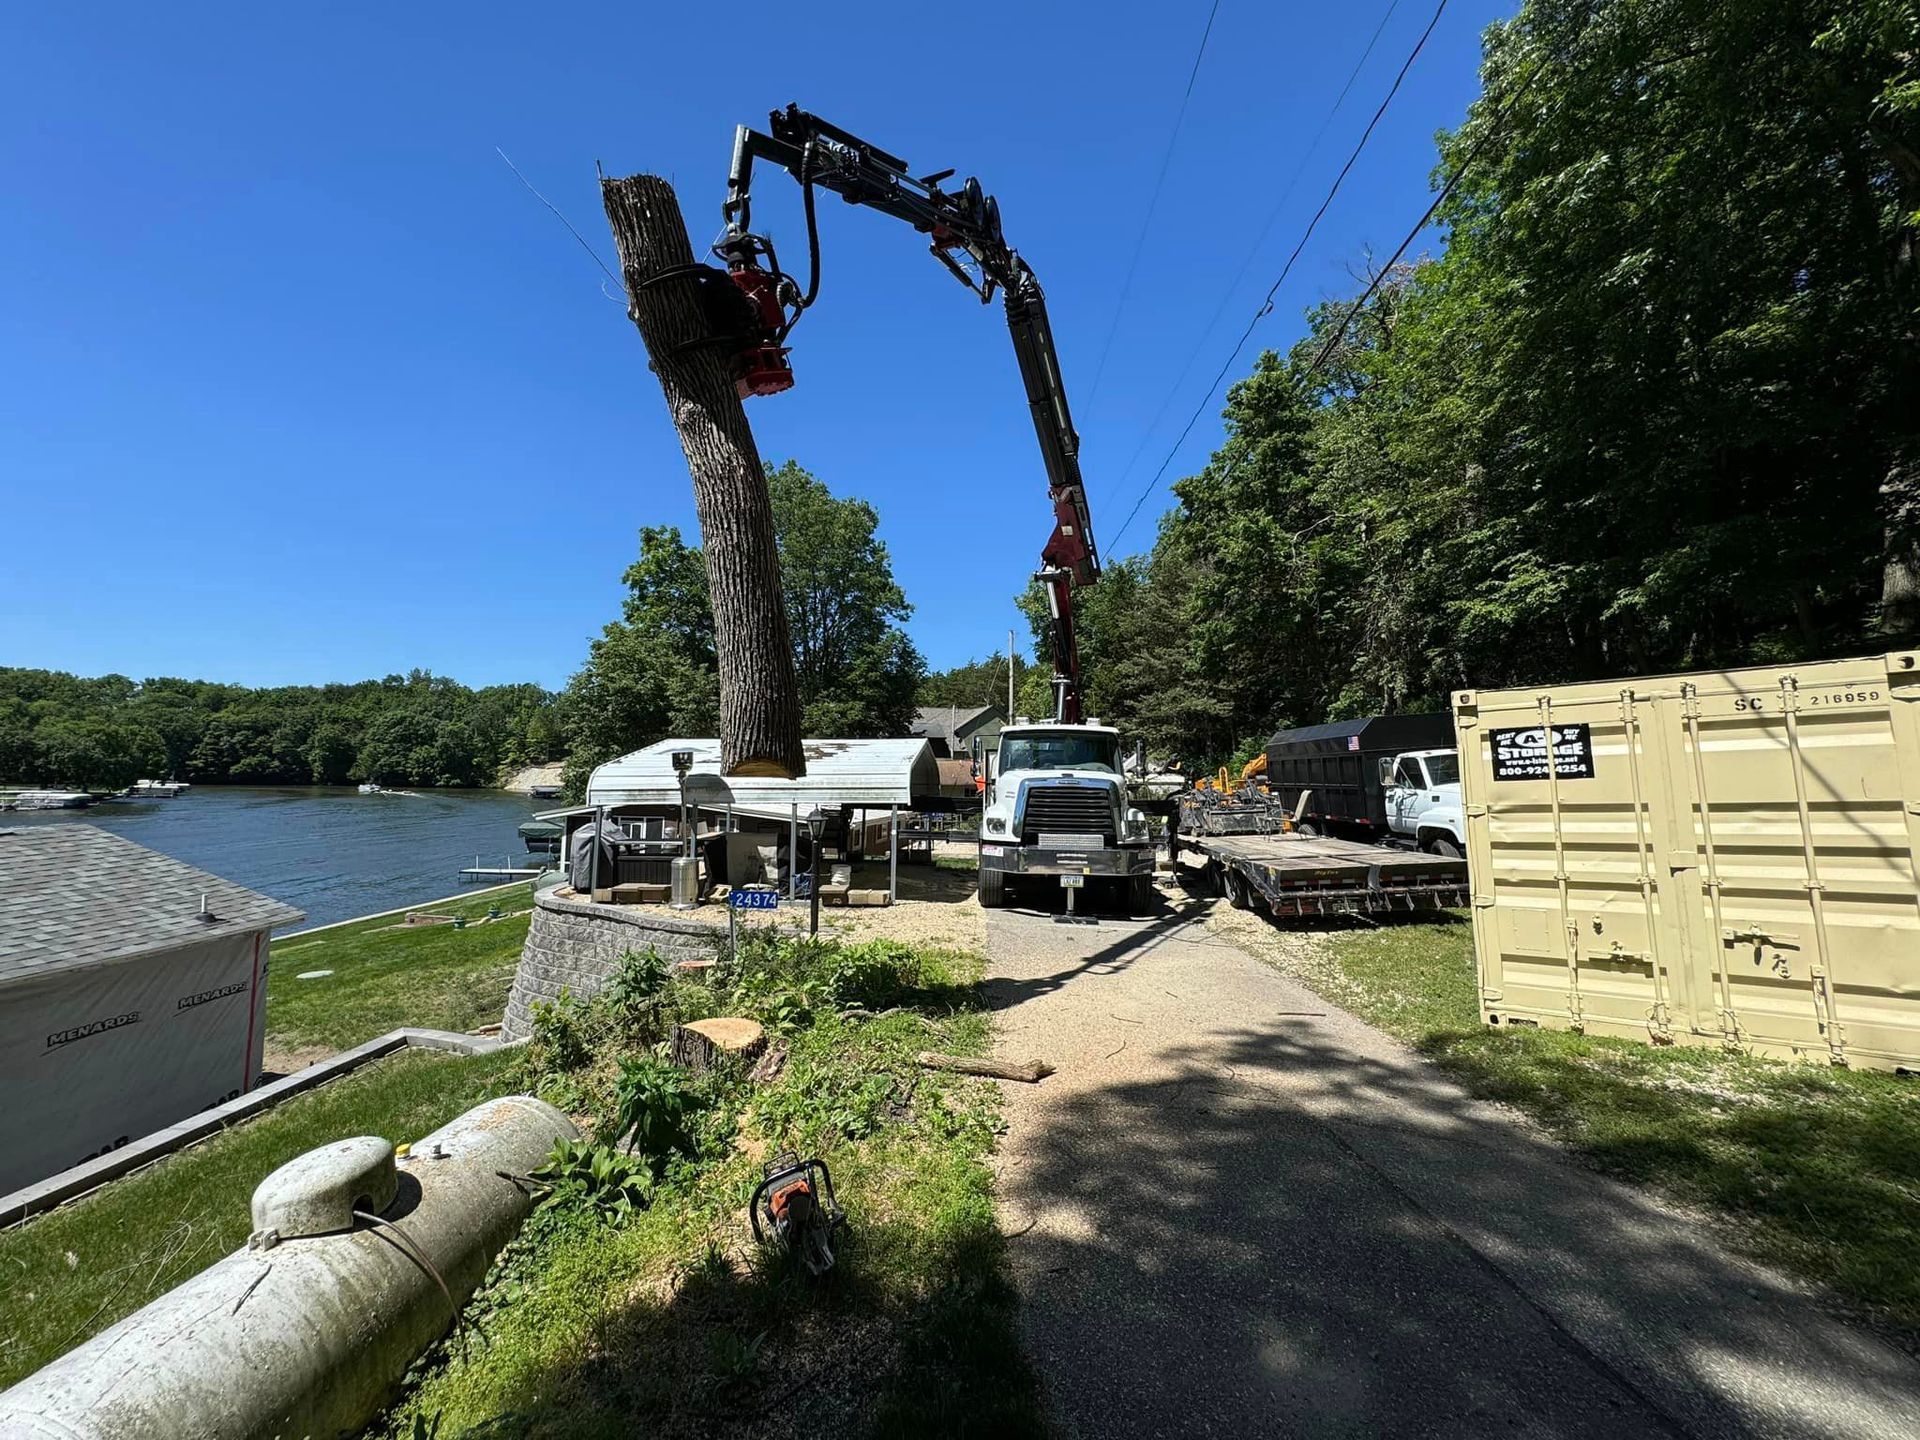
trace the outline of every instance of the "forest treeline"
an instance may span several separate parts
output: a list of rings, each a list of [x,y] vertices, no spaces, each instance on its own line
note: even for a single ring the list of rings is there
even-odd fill
[[[560,742],[555,695],[534,684],[500,685],[476,690],[421,670],[353,684],[260,688],[173,678],[136,681],[120,675],[86,678],[45,670],[0,668],[0,781],[121,788],[140,778],[177,778],[197,783],[338,784],[361,780],[421,786],[492,786],[502,766],[557,758]]]
[[[0,669],[0,781],[120,788],[139,778],[175,777],[203,783],[334,784],[363,780],[420,786],[493,785],[503,767],[566,758],[569,793],[578,796],[595,764],[666,737],[717,734],[719,686],[704,555],[670,526],[642,530],[639,557],[627,572],[624,612],[591,643],[584,664],[559,695],[532,684],[471,688],[424,671],[356,684],[261,689],[180,679],[83,678],[43,670]],[[924,663],[902,627],[911,611],[877,535],[878,515],[864,501],[835,498],[822,481],[790,461],[769,472],[782,579],[792,625],[806,734],[842,737],[903,736],[911,722]]]
[[[1872,652],[1912,641],[1920,595],[1920,10],[1906,0],[1534,0],[1486,33],[1481,95],[1460,130],[1440,138],[1435,188],[1461,177],[1437,211],[1445,251],[1388,268],[1366,256],[1353,292],[1312,310],[1309,334],[1285,355],[1266,353],[1227,395],[1224,439],[1201,472],[1178,481],[1149,553],[1109,566],[1078,609],[1090,710],[1146,736],[1155,753],[1204,768],[1252,751],[1275,727],[1378,712],[1442,709],[1455,688],[1576,680]],[[1123,515],[1095,517],[1111,554]],[[1046,703],[1038,682],[1023,688],[1022,708]],[[1146,480],[1146,470],[1118,488],[1124,505]]]

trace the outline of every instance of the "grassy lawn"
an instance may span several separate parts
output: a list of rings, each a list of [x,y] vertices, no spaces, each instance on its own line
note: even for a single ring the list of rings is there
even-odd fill
[[[407,927],[402,914],[354,923],[274,943],[267,1015],[267,1050],[279,1055],[342,1050],[403,1025],[465,1032],[500,1020],[528,926],[525,913],[532,906],[530,885],[518,884],[427,907],[436,913],[482,917],[495,904],[510,918],[455,929],[450,925]],[[302,981],[299,973],[330,969],[326,977]]]
[[[1920,1330],[1920,1079],[1727,1054],[1716,1048],[1663,1047],[1542,1029],[1490,1029],[1479,1024],[1471,933],[1468,924],[1405,923],[1320,937],[1288,959],[1266,954],[1363,1018],[1413,1044],[1473,1092],[1525,1110],[1599,1168],[1730,1218],[1747,1250],[1831,1287],[1909,1330]]]
[[[696,1085],[689,1143],[670,1154],[639,1147],[659,1173],[631,1212],[611,1214],[578,1195],[555,1196],[536,1213],[469,1310],[467,1338],[440,1347],[380,1433],[402,1440],[415,1435],[549,1437],[726,1434],[1013,1436],[1040,1434],[1035,1388],[1018,1345],[986,1160],[998,1129],[997,1096],[988,1083],[919,1069],[917,1050],[981,1051],[989,1031],[976,997],[977,958],[880,942],[859,946],[771,940],[748,947],[737,967],[706,982],[672,980],[608,994],[543,1020],[524,1058],[526,1082],[607,1139],[621,1071],[655,1073],[650,1046],[678,1019],[723,1012],[758,1017],[788,1054],[778,1078],[754,1085],[736,1067]],[[752,1242],[745,1211],[765,1156],[788,1149],[827,1160],[850,1223],[837,1237],[837,1266],[822,1277]]]
[[[385,1058],[62,1208],[0,1233],[0,1387],[11,1384],[243,1245],[251,1229],[249,1203],[256,1183],[280,1164],[319,1145],[353,1135],[376,1134],[398,1141],[416,1139],[486,1098],[508,1091],[509,1053],[467,1058],[410,1050]]]

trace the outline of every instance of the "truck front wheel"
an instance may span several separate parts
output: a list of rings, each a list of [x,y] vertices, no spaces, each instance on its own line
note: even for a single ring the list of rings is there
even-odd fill
[[[1136,917],[1144,915],[1154,907],[1155,891],[1152,874],[1140,873],[1132,876],[1128,882],[1127,895],[1127,914]]]
[[[1450,835],[1437,834],[1430,837],[1425,848],[1431,853],[1443,858],[1458,859],[1463,857],[1463,850]]]
[[[1002,871],[982,868],[978,874],[978,896],[980,905],[984,908],[1002,908],[1005,903],[1006,873]]]

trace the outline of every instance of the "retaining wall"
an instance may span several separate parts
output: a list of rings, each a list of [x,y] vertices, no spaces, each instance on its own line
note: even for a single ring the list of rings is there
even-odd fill
[[[655,949],[669,961],[713,958],[727,931],[722,927],[672,917],[648,908],[595,904],[549,891],[536,896],[527,937],[503,1019],[502,1037],[512,1042],[530,1034],[534,1003],[556,1001],[563,987],[578,999],[589,999],[607,982],[624,952]]]

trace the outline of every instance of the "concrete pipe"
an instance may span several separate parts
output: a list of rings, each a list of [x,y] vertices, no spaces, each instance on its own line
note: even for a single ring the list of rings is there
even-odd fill
[[[253,1196],[254,1234],[249,1244],[0,1395],[0,1440],[143,1440],[148,1437],[320,1439],[355,1434],[390,1400],[411,1362],[446,1331],[501,1249],[517,1232],[534,1199],[521,1178],[546,1161],[557,1139],[578,1137],[563,1113],[529,1096],[489,1100],[423,1139],[397,1160],[391,1144],[373,1137],[342,1141],[297,1158],[263,1181]]]

